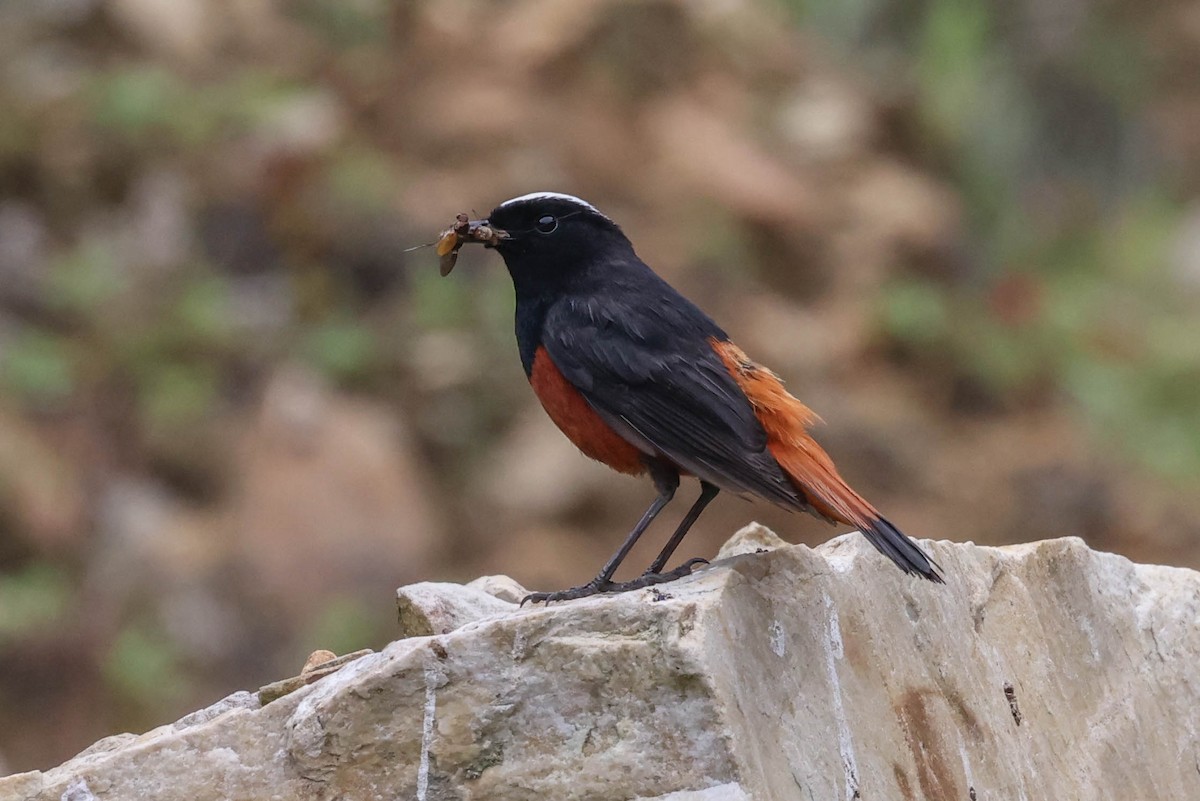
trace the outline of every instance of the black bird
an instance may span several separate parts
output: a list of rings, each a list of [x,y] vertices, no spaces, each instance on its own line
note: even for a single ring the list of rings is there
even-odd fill
[[[853,525],[904,572],[943,584],[937,564],[842,479],[829,456],[806,431],[817,416],[786,391],[777,375],[748,358],[709,317],[643,263],[617,224],[589,203],[570,195],[539,191],[497,205],[486,220],[470,222],[463,214],[439,244],[447,273],[461,244],[478,241],[500,253],[512,278],[516,296],[516,335],[521,361],[533,389],[549,416],[584,454],[626,474],[649,474],[658,494],[630,534],[593,581],[564,591],[533,593],[524,600],[549,602],[646,587],[686,575],[704,559],[693,559],[664,573],[668,560],[699,515],[721,490],[760,497],[791,510],[807,511],[828,521]],[[698,478],[702,492],[656,559],[639,579],[616,584],[613,573],[647,527],[673,497],[683,475]]]

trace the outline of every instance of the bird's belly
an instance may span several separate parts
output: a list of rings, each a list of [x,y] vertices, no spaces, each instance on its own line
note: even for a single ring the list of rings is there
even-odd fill
[[[530,375],[531,386],[548,415],[578,449],[587,456],[623,473],[638,474],[646,471],[641,452],[618,434],[600,417],[579,392],[561,373],[553,363],[543,347],[539,347],[535,354]]]

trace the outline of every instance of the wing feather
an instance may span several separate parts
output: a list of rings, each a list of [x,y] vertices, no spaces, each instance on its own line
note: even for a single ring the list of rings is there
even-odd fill
[[[601,302],[595,298],[568,298],[556,304],[547,314],[542,335],[543,346],[556,367],[602,417],[637,447],[649,448],[697,476],[734,492],[756,494],[794,509],[806,506],[767,448],[767,436],[750,403],[709,342],[710,335],[723,333],[696,308],[639,297],[634,299],[608,293]]]

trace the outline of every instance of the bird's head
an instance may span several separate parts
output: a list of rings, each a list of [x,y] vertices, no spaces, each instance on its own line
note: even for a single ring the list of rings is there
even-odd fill
[[[464,243],[475,242],[498,251],[515,281],[554,284],[585,272],[591,267],[632,254],[632,247],[616,223],[590,204],[574,196],[550,192],[540,192],[517,197],[499,204],[485,220],[467,221],[462,216],[456,228],[447,229],[446,238],[456,231],[454,249]]]

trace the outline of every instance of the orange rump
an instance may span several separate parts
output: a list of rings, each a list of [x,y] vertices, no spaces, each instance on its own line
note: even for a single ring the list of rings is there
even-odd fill
[[[855,526],[860,529],[870,526],[880,518],[878,511],[850,487],[840,476],[831,458],[807,432],[807,427],[819,421],[819,416],[787,392],[778,376],[768,369],[754,362],[739,348],[731,342],[712,339],[710,343],[753,406],[755,414],[768,436],[768,449],[813,510],[828,520]]]

